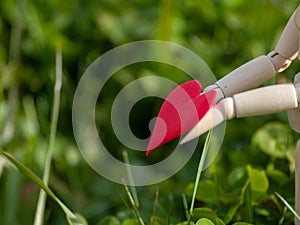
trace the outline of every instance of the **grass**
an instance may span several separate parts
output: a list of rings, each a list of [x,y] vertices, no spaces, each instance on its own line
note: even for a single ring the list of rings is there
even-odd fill
[[[127,172],[129,181],[131,185],[130,187],[130,191],[131,190],[134,201],[138,209],[139,205],[139,201],[136,189],[134,184],[135,184],[133,177],[132,172],[129,165],[130,165],[130,162],[127,151],[123,151],[123,155],[124,161],[125,162],[127,166],[126,167]]]
[[[208,147],[210,142],[211,134],[212,131],[210,130],[207,135],[203,149],[198,166],[197,174],[196,176],[195,183],[194,187],[193,194],[190,207],[188,220],[188,224],[192,223],[191,222],[192,215],[194,207],[195,200],[196,198],[196,194],[198,189],[199,183],[203,169],[207,154],[208,154]]]
[[[122,181],[129,199],[129,201],[134,212],[136,219],[140,225],[145,225],[145,224],[140,214],[137,206],[132,196],[124,179]]]
[[[36,184],[40,187],[40,193],[38,198],[36,214],[35,213],[34,225],[40,225],[44,224],[44,219],[45,207],[47,195],[53,199],[61,208],[64,212],[66,216],[67,220],[70,225],[83,225],[87,224],[84,218],[78,214],[74,214],[53,192],[48,186],[49,179],[51,168],[52,157],[56,133],[60,106],[60,94],[62,83],[62,54],[60,49],[56,49],[56,76],[54,90],[54,100],[52,112],[52,116],[49,141],[46,156],[43,177],[43,181],[27,167],[10,154],[0,149],[0,154],[4,157],[16,167],[21,173],[29,178]]]
[[[50,197],[59,205],[64,212],[70,225],[80,224],[83,225],[88,224],[85,222],[83,222],[82,217],[73,213],[54,193],[42,180],[27,167],[10,154],[0,149],[0,154],[3,156],[17,168],[21,173],[29,178],[37,185]]]
[[[287,201],[278,193],[276,191],[275,194],[283,203],[290,211],[295,217],[299,222],[300,220],[300,216]]]
[[[52,112],[52,116],[49,142],[46,154],[44,170],[43,177],[43,184],[48,185],[51,168],[52,157],[57,128],[60,104],[60,100],[62,81],[62,53],[60,49],[56,49],[56,76],[54,90],[54,99]],[[45,190],[41,190],[39,195],[38,200],[37,208],[34,221],[34,225],[42,225],[44,220],[44,216],[47,194],[43,191]]]

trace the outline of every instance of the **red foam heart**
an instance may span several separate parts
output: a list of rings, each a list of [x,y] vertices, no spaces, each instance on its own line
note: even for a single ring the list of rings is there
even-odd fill
[[[196,80],[192,80],[182,84],[174,89],[167,97],[162,106],[160,110],[149,142],[146,154],[147,155],[156,148],[165,143],[170,141],[179,136],[185,133],[194,127],[208,111],[210,107],[214,102],[216,97],[216,92],[212,90],[201,95],[202,87],[200,82]]]

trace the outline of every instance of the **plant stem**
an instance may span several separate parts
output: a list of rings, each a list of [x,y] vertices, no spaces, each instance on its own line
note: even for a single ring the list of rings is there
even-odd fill
[[[210,130],[206,138],[202,153],[200,159],[200,161],[198,165],[198,169],[195,181],[193,193],[191,204],[190,208],[188,221],[188,225],[190,225],[192,214],[194,206],[196,195],[198,187],[200,180],[204,165],[208,151],[208,146],[210,142],[211,134],[212,131]]]
[[[127,151],[123,151],[123,157],[126,164],[127,164],[126,167],[127,172],[129,181],[131,185],[130,184],[130,189],[132,193],[133,197],[134,200],[137,207],[139,207],[139,201],[135,185],[134,186],[134,181],[132,172],[129,165],[130,165],[130,162]]]
[[[52,112],[52,116],[49,142],[47,150],[46,155],[44,170],[43,177],[43,181],[45,185],[48,185],[51,167],[51,163],[52,159],[54,143],[57,129],[57,125],[59,112],[60,102],[60,94],[62,83],[62,54],[60,49],[56,49],[56,75],[54,91],[54,99]],[[36,214],[35,215],[34,225],[41,225],[43,224],[44,214],[46,199],[47,195],[46,194],[43,190],[41,190],[39,195]]]
[[[185,213],[186,219],[189,220],[189,214],[188,205],[187,201],[186,196],[185,194],[182,194],[183,205]]]
[[[295,217],[296,220],[297,218],[297,221],[300,221],[300,216],[287,201],[278,193],[276,191],[275,194],[284,204],[291,212]]]
[[[20,62],[21,54],[21,49],[22,35],[24,27],[24,13],[26,10],[26,0],[16,0],[16,5],[13,25],[12,26],[12,31],[10,39],[9,52],[9,63],[13,68],[11,83],[11,86],[9,91],[7,116],[2,135],[1,140],[1,144],[4,145],[11,141],[13,137],[14,133],[14,127],[15,115],[17,107],[18,99],[19,85],[19,81],[17,73]]]
[[[4,146],[13,140],[15,129],[15,120],[18,102],[19,87],[19,83],[18,70],[20,66],[22,38],[24,27],[24,16],[26,9],[26,0],[15,0],[14,16],[11,31],[9,47],[8,60],[8,64],[12,71],[10,75],[10,86],[7,103],[7,109],[5,121],[3,128],[1,128],[0,142],[0,146]],[[1,204],[4,206],[2,213],[3,213],[1,220],[4,224],[19,224],[18,220],[15,218],[18,213],[20,203],[16,193],[19,193],[22,185],[22,181],[20,175],[12,171],[8,171],[6,181],[3,188],[4,194],[4,199]],[[0,158],[0,171],[0,178],[1,176],[4,162]]]
[[[0,179],[2,175],[2,172],[5,166],[5,162],[6,162],[4,158],[0,156]]]
[[[244,195],[245,211],[245,215],[247,222],[252,223],[253,223],[253,210],[251,200],[251,192],[250,185],[248,185],[245,190]]]
[[[76,217],[72,212],[72,211],[67,208],[53,192],[42,180],[27,167],[11,155],[11,154],[4,151],[0,148],[0,155],[2,155],[16,167],[21,173],[29,178],[37,185],[48,194],[50,198],[51,198],[56,202],[57,202],[62,209],[69,218],[76,218]]]
[[[152,225],[154,223],[154,219],[156,215],[156,211],[158,203],[159,189],[159,187],[157,187],[156,190],[155,198],[153,206],[153,210],[151,218],[151,220],[150,224]]]
[[[127,194],[129,198],[130,203],[133,208],[133,210],[135,214],[136,218],[140,224],[141,225],[145,225],[145,224],[139,213],[138,209],[130,192],[126,183],[124,179],[123,180],[123,184],[127,193]]]

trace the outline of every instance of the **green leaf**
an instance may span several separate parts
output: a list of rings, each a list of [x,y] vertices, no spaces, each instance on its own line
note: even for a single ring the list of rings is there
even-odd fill
[[[245,196],[250,184],[250,180],[248,179],[244,184],[240,192],[237,192],[241,194],[237,196],[236,199],[238,202],[236,204],[232,205],[228,212],[227,213],[224,219],[224,223],[227,224],[233,219],[237,212],[243,204],[245,199]]]
[[[266,173],[269,178],[269,179],[274,181],[281,186],[285,185],[289,180],[288,176],[286,174],[279,170],[275,169],[269,169],[271,170],[267,170]]]
[[[62,202],[52,191],[48,186],[44,184],[42,180],[27,167],[15,158],[10,154],[0,149],[0,154],[1,154],[15,166],[22,174],[26,176],[47,193],[62,209],[66,215],[68,221],[70,225],[81,224],[81,225],[85,225],[87,224],[84,218],[78,214],[73,214],[71,210],[66,207]]]
[[[227,224],[232,220],[239,209],[241,205],[240,201],[239,203],[236,204],[232,206],[231,207],[228,212],[227,212],[225,217],[224,219],[224,223]]]
[[[269,186],[269,182],[267,177],[265,171],[252,168],[251,166],[247,166],[248,175],[251,183],[251,190],[254,191],[264,193],[268,192],[267,191]]]
[[[229,205],[238,203],[240,200],[241,192],[241,188],[240,190],[232,191],[234,192],[225,193],[221,193],[219,197],[220,202],[221,202],[226,205]]]
[[[46,192],[52,199],[56,200],[57,197],[54,194],[43,182],[39,177],[35,174],[27,167],[16,159],[10,154],[6,152],[1,150],[0,153],[1,154],[15,166],[21,173],[29,178],[36,184]]]
[[[122,224],[120,222],[116,217],[112,216],[107,216],[103,218],[96,224],[99,225],[118,225]]]
[[[197,225],[216,225],[210,220],[205,218],[201,218],[203,219],[198,220],[196,224]]]
[[[216,225],[224,225],[223,221],[222,221],[212,209],[203,207],[204,208],[195,208],[193,211],[192,216],[192,220],[194,221],[198,221],[200,219],[205,218],[210,220]]]
[[[245,167],[236,167],[238,168],[234,168],[229,174],[227,178],[228,182],[228,183],[233,190],[240,189],[244,184],[247,179],[247,173]]]
[[[88,225],[87,221],[86,220],[82,215],[75,213],[75,215],[74,213],[75,217],[67,214],[67,220],[69,224],[70,225]]]
[[[265,172],[266,171],[255,169],[248,165],[247,168],[248,176],[251,184],[250,189],[251,187],[251,194],[252,202],[255,202],[259,200],[267,191],[269,187],[269,182]]]
[[[277,123],[273,122],[268,124],[257,130],[253,136],[252,143],[256,145],[265,153],[271,156],[278,158],[284,158],[286,157],[287,149],[293,148],[294,144],[293,136],[290,128],[288,125],[276,122]]]
[[[197,188],[196,198],[198,201],[202,201],[208,203],[217,202],[218,200],[218,193],[217,186],[215,182],[211,180],[201,180],[199,183],[198,190]],[[191,184],[188,184],[185,191],[187,196],[192,196],[194,187],[194,183],[189,183]]]
[[[149,224],[154,225],[166,225],[166,224],[163,220],[163,219],[157,216],[152,216],[151,219],[151,223]]]
[[[249,223],[244,222],[237,222],[232,225],[254,225]]]
[[[176,225],[188,225],[188,221],[184,221],[184,222],[177,223]]]
[[[291,147],[287,149],[286,154],[286,159],[288,160],[289,164],[290,173],[291,171],[292,173],[295,172],[295,148],[296,148],[295,146],[291,146]]]
[[[125,220],[122,224],[123,225],[140,225],[140,222],[138,220],[134,219],[129,219]]]
[[[204,208],[195,208],[193,211],[192,217],[194,221],[198,220],[202,218],[210,218],[210,219],[214,218],[218,218],[217,214],[211,209],[210,208],[206,208],[202,207]]]

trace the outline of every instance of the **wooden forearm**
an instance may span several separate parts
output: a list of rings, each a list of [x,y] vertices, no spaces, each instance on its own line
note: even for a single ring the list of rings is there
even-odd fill
[[[234,95],[234,94],[238,93],[255,88],[260,85],[274,76],[276,72],[272,63],[267,56],[261,56],[243,65],[230,73],[221,79],[216,83],[221,89],[225,97],[229,97]]]
[[[298,108],[298,103],[296,91],[294,84],[281,84],[279,85],[275,85],[261,88],[242,93],[233,96],[233,100],[235,108],[236,117],[243,117],[263,115],[269,114],[290,109]]]
[[[243,117],[263,115],[282,111],[286,110],[290,110],[297,109],[299,104],[300,96],[299,94],[300,90],[298,86],[293,84],[278,84],[280,85],[275,85],[252,90],[234,95],[231,97],[226,98],[220,101],[214,106],[208,112],[200,121],[185,137],[181,142],[184,143],[193,139],[199,136],[218,125],[223,121],[232,119],[236,117]],[[299,121],[299,118],[296,120]]]

